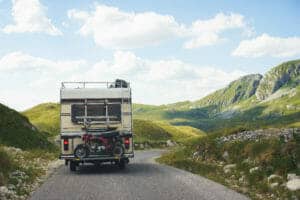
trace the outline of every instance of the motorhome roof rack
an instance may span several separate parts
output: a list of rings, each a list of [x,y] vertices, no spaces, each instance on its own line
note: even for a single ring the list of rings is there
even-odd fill
[[[125,81],[120,79],[117,79],[113,82],[84,82],[86,81],[78,82],[63,82],[61,83],[61,87],[62,89],[67,88],[77,89],[86,88],[129,88],[130,86],[130,84],[129,83]]]

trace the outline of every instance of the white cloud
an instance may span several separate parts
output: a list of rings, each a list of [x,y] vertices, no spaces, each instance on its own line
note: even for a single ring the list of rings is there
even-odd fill
[[[62,32],[53,25],[51,21],[46,15],[46,8],[38,1],[40,0],[12,0],[12,14],[11,12],[14,22],[14,24],[10,24],[4,27],[3,30],[4,33],[20,33],[29,32],[33,33],[36,32],[40,33],[42,32],[51,35],[62,35]]]
[[[33,106],[40,102],[55,101],[59,101],[59,89],[61,81],[112,81],[118,78],[122,78],[131,82],[133,89],[133,96],[134,102],[157,104],[170,103],[185,100],[196,100],[219,88],[223,87],[231,81],[246,73],[239,71],[226,72],[210,66],[198,66],[187,63],[177,59],[153,60],[144,59],[135,55],[134,53],[126,51],[116,51],[112,60],[102,60],[93,64],[82,60],[69,61],[65,60],[54,60],[37,57],[20,52],[13,52],[5,55],[0,58],[0,81],[1,101],[6,104],[20,110]]]
[[[19,72],[30,71],[30,70],[35,71],[40,73],[45,72],[49,72],[60,73],[65,72],[72,71],[79,68],[79,67],[87,64],[84,60],[68,61],[55,61],[43,58],[31,56],[31,55],[23,53],[24,52],[11,52],[11,53],[4,55],[0,60],[0,72],[7,72],[9,73],[19,71]]]
[[[250,57],[260,57],[264,56],[281,57],[290,57],[300,55],[300,37],[291,37],[283,38],[270,36],[267,34],[262,34],[262,35],[255,38],[249,40],[245,40],[241,41],[239,45],[232,53],[233,56]]]
[[[243,15],[232,13],[228,15],[226,15],[223,13],[218,13],[215,17],[207,20],[197,20],[193,22],[191,27],[189,31],[190,31],[190,35],[195,36],[191,40],[187,41],[184,45],[185,48],[189,49],[212,45],[220,42],[223,40],[220,35],[222,32],[233,29],[242,29],[247,35],[251,35],[253,31],[251,27],[246,23]]]
[[[83,60],[53,60],[34,56],[21,52],[12,52],[0,57],[0,81],[1,79],[0,89],[1,93],[0,102],[19,110],[23,110],[42,102],[55,101],[55,102],[59,101],[59,92],[60,82],[68,79],[71,74],[78,73],[83,69],[88,66],[87,62]]]
[[[104,5],[95,4],[95,10],[90,12],[77,10],[68,10],[68,18],[81,22],[81,26],[79,33],[84,36],[92,36],[96,44],[104,48],[123,49],[127,49],[147,46],[148,45],[156,45],[164,41],[176,38],[186,38],[187,40],[184,45],[185,48],[196,48],[209,45],[213,45],[223,40],[224,39],[220,36],[222,32],[233,29],[241,29],[250,34],[251,29],[245,21],[244,16],[232,13],[227,15],[220,13],[211,19],[201,20],[196,20],[191,26],[177,22],[173,16],[169,15],[164,15],[153,12],[144,12],[138,13],[121,11],[117,8]]]
[[[90,13],[82,11],[70,10],[68,13],[69,18],[75,19],[81,21],[83,24],[80,30],[80,34],[87,36],[91,35],[99,46],[105,47],[122,48],[134,48],[146,45],[152,45],[171,38],[177,35],[180,30],[180,26],[171,15],[160,15],[153,12],[135,13],[127,13],[119,10],[118,8],[101,5],[97,5],[95,11]]]

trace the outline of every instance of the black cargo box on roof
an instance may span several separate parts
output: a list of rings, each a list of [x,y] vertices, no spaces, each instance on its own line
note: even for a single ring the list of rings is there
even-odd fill
[[[120,79],[116,79],[115,82],[115,88],[128,88],[128,83],[124,80]]]

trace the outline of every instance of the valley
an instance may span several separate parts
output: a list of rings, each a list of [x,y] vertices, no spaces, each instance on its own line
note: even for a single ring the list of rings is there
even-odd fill
[[[254,199],[300,198],[299,189],[291,190],[287,189],[287,183],[293,179],[288,178],[293,175],[296,181],[300,173],[300,142],[299,138],[300,116],[300,60],[286,62],[272,68],[264,75],[252,74],[241,77],[222,88],[197,101],[187,101],[157,106],[153,105],[133,104],[133,125],[135,148],[143,150],[154,148],[168,148],[172,150],[164,155],[156,161],[195,173],[221,183]],[[55,159],[58,155],[58,147],[53,143],[59,137],[59,113],[60,105],[56,103],[42,103],[20,113],[3,105],[0,105],[0,156],[4,164],[0,164],[0,182],[5,188],[15,184],[11,174],[20,171],[28,176],[25,182],[32,183],[46,172],[46,165]],[[22,167],[22,162],[16,159],[17,155],[10,153],[9,148],[16,148],[19,156],[28,158],[44,160],[42,169],[37,162],[30,169]],[[14,195],[24,196],[29,195],[30,190],[24,190],[24,185],[20,184],[14,191]],[[289,131],[289,140],[284,140],[277,132]],[[270,182],[270,176],[276,178]],[[274,137],[265,137],[269,135],[277,135]],[[241,140],[231,138],[246,138]]]

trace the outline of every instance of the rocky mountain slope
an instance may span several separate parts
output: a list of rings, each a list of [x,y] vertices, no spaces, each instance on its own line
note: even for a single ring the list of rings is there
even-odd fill
[[[199,107],[208,106],[212,106],[212,105],[223,108],[233,104],[249,98],[254,95],[259,85],[261,78],[262,80],[262,75],[258,74],[250,74],[252,75],[247,75],[240,78],[239,79],[232,82],[226,87],[215,92],[193,103],[193,104],[198,106]]]
[[[292,88],[300,84],[300,60],[293,60],[295,61],[290,61],[282,64],[273,68],[268,72],[265,75],[261,81],[257,90],[256,95],[259,100],[263,100],[267,98],[278,90],[282,88],[283,87],[290,87]]]

